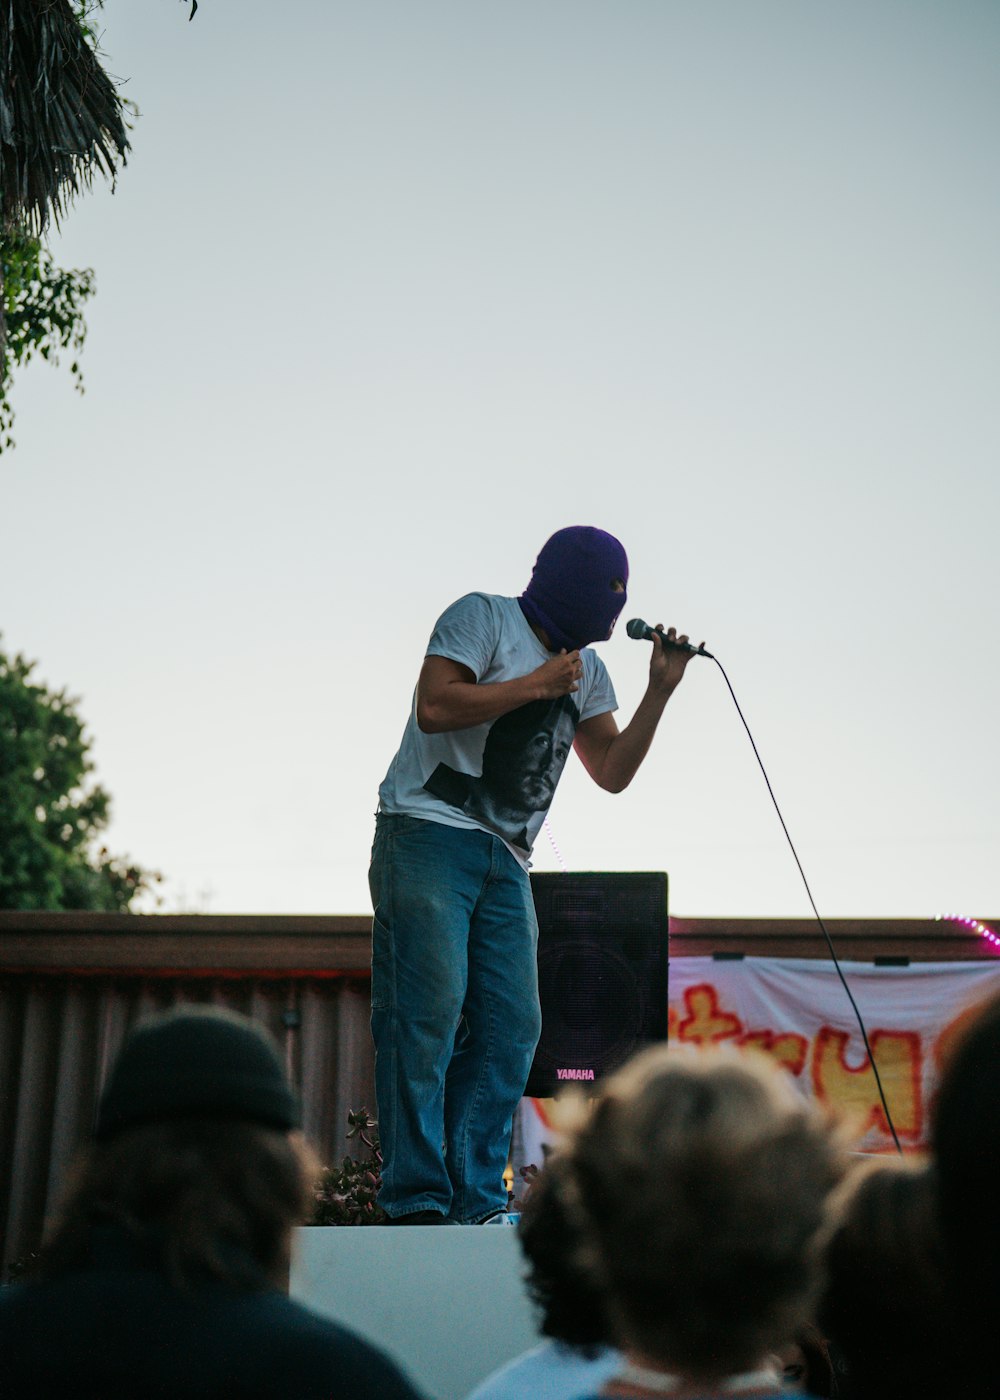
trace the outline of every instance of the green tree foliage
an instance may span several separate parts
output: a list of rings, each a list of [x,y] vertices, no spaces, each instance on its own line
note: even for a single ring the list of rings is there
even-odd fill
[[[0,909],[69,909],[127,911],[138,896],[153,889],[161,876],[122,857],[112,856],[99,839],[109,820],[110,798],[106,791],[91,780],[90,742],[76,708],[78,702],[64,691],[54,692],[32,679],[35,664],[20,654],[9,656],[0,648]]]
[[[68,270],[57,267],[39,238],[25,232],[11,231],[0,236],[0,265],[2,269],[3,311],[6,328],[0,368],[0,452],[15,445],[12,433],[14,415],[10,395],[14,367],[26,364],[36,355],[58,365],[60,351],[69,349],[73,357],[69,369],[78,393],[84,392],[78,357],[87,335],[82,306],[95,290],[92,270]]]
[[[348,1140],[357,1139],[366,1152],[363,1158],[345,1157],[338,1167],[325,1167],[315,1186],[315,1207],[309,1223],[316,1225],[362,1225],[385,1224],[385,1213],[376,1200],[381,1180],[382,1155],[377,1134],[377,1123],[364,1108],[348,1113]]]
[[[94,290],[91,270],[67,270],[57,267],[41,239],[51,220],[57,224],[74,197],[90,186],[96,172],[113,181],[128,152],[128,114],[136,115],[134,105],[126,102],[101,64],[95,16],[104,0],[5,0],[0,6],[0,266],[4,292],[0,302],[0,453],[13,446],[10,392],[14,370],[37,355],[58,364],[60,350],[71,350],[74,387],[83,392],[78,358],[86,333],[82,307]]]
[[[4,228],[15,226],[40,235],[52,218],[57,222],[75,196],[90,186],[96,172],[113,179],[120,163],[124,163],[129,146],[123,98],[100,62],[97,33],[92,20],[102,0],[5,0],[0,9],[0,193]]]

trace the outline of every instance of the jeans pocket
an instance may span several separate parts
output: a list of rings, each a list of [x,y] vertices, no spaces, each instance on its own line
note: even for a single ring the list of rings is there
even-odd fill
[[[394,938],[391,926],[392,893],[391,824],[386,824],[383,818],[378,827],[369,878],[374,910],[372,928],[371,999],[372,1011],[386,1010],[395,1005],[395,961]]]
[[[388,1011],[395,1003],[395,968],[387,931],[375,920],[373,924],[373,945],[371,971],[371,1007],[373,1011]]]

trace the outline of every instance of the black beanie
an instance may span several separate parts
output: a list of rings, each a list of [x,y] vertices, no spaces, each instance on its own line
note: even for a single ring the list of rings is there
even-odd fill
[[[196,1117],[247,1120],[287,1131],[300,1125],[299,1102],[290,1086],[276,1046],[266,1032],[242,1016],[221,1009],[186,1006],[142,1022],[129,1034],[113,1067],[99,1104],[95,1130],[97,1140],[106,1140],[122,1130],[142,1124],[184,1117]]]

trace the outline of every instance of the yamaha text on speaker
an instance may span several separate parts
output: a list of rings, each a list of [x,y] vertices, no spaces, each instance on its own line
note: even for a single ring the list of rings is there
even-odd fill
[[[539,926],[538,963],[543,1028],[525,1093],[533,1097],[551,1097],[571,1082],[586,1088],[617,1068],[643,1045],[666,1038],[668,1007],[668,886],[666,873],[541,873],[530,876]]]

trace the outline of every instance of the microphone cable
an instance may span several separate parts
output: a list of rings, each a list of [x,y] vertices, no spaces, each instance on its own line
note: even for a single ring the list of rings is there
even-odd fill
[[[836,953],[831,936],[819,912],[802,865],[782,814],[756,744],[727,674],[717,657],[702,650],[691,648],[695,655],[704,655],[718,666],[748,737],[785,836],[792,853],[814,914],[824,936],[830,957],[855,1015],[876,1083],[883,1113],[897,1151],[902,1156],[902,1150],[888,1105],[882,1082],[861,1013],[847,981]]]
[[[843,972],[827,927],[819,912],[806,876],[750,729],[722,663],[702,645],[695,647],[687,643],[667,639],[661,630],[652,628],[640,618],[634,618],[625,626],[629,637],[635,640],[652,640],[654,635],[664,647],[671,647],[713,660],[719,668],[748,737],[785,836],[794,858],[815,917],[822,931],[831,959],[859,1026],[864,1046],[875,1080],[883,1113],[897,1151],[902,1156],[902,1150],[888,1105],[881,1078],[860,1011]]]

